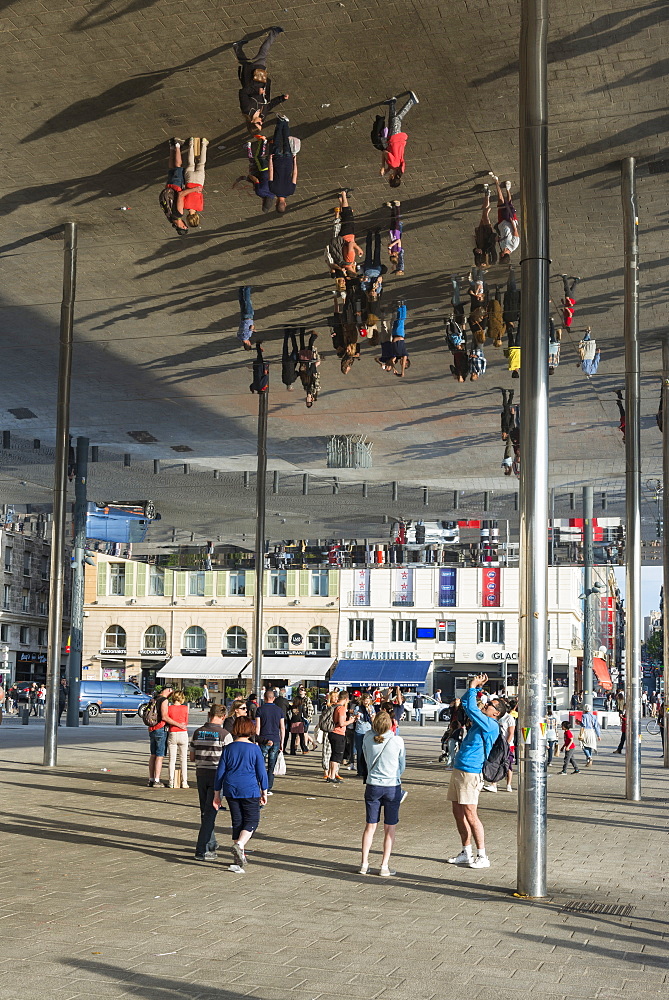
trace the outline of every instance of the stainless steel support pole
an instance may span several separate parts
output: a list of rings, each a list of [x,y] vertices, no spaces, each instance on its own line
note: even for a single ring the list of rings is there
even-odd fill
[[[626,462],[626,508],[627,530],[626,561],[626,681],[625,695],[627,724],[626,757],[626,798],[633,801],[641,800],[640,736],[641,716],[640,678],[641,630],[641,580],[640,479],[640,366],[638,336],[638,216],[636,194],[635,161],[632,156],[622,160],[622,192],[624,267],[625,406],[626,422],[625,452]]]
[[[267,455],[267,439],[268,391],[259,393],[259,400],[257,438],[256,514],[255,563],[254,639],[253,686],[259,702],[262,696],[262,659],[263,637],[263,595],[265,551],[266,489]]]
[[[582,674],[583,705],[589,705],[592,709],[593,687],[594,624],[593,617],[594,613],[592,592],[593,576],[593,545],[594,541],[593,520],[593,489],[590,485],[583,488],[583,514],[584,526],[583,530],[584,572],[584,632]]]
[[[72,583],[70,655],[68,666],[68,688],[67,727],[79,727],[79,698],[82,662],[85,560],[87,490],[87,474],[89,439],[84,437],[78,437],[76,449],[76,471],[75,484],[73,576]]]
[[[53,497],[53,514],[50,565],[47,668],[46,673],[47,698],[46,702],[43,763],[47,766],[57,766],[57,736],[63,608],[65,520],[67,492],[67,478],[69,443],[69,415],[73,336],[73,322],[76,287],[77,227],[75,223],[65,223],[64,228],[64,265],[61,313],[54,480]]]
[[[548,510],[548,371],[546,346],[549,326],[549,263],[547,116],[547,41],[548,19],[547,0],[522,0],[520,50],[520,132],[521,314],[521,371],[520,394],[524,404],[521,431],[520,529],[520,604],[519,689],[520,765],[517,868],[517,892],[525,896],[540,897],[546,894],[546,777],[544,765],[545,743],[540,724],[545,718],[547,691]]]
[[[663,522],[663,626],[664,640],[663,645],[664,701],[665,705],[664,722],[664,767],[669,769],[669,747],[666,704],[669,693],[669,334],[667,334],[662,344],[662,365],[663,369],[662,396],[662,415],[663,437],[662,449],[663,457],[663,491],[662,500]]]

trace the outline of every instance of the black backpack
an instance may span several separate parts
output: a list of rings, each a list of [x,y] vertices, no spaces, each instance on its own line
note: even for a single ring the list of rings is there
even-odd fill
[[[482,775],[485,782],[493,784],[502,780],[507,774],[509,769],[508,760],[508,745],[502,733],[500,732],[483,764],[482,771]]]

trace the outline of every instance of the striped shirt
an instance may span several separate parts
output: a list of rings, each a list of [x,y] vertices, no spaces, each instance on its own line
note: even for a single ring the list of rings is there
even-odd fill
[[[224,746],[232,741],[232,735],[221,726],[209,723],[205,723],[194,732],[190,744],[190,749],[194,752],[196,768],[216,769]]]

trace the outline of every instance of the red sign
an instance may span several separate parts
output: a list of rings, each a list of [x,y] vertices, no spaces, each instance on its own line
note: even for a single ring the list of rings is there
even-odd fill
[[[490,568],[482,570],[482,607],[499,607],[501,602],[501,574],[499,568]]]

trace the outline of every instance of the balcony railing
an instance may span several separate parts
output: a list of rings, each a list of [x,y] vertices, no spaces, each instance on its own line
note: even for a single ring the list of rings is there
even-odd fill
[[[352,607],[359,606],[370,606],[370,596],[368,592],[348,592],[348,605]]]
[[[396,607],[400,606],[413,607],[414,605],[413,595],[402,592],[394,592],[392,595],[392,606]]]

